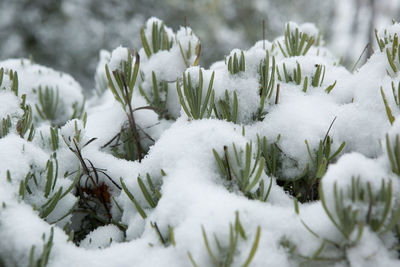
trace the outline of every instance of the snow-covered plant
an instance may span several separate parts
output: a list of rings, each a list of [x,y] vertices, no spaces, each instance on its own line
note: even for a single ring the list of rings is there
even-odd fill
[[[346,143],[342,142],[336,151],[332,151],[331,147],[333,142],[332,138],[328,134],[324,140],[320,140],[319,145],[317,150],[312,153],[307,140],[305,140],[307,150],[311,165],[307,165],[306,169],[308,173],[305,178],[301,178],[305,180],[305,186],[300,187],[305,188],[305,192],[297,192],[296,196],[299,195],[299,198],[305,200],[313,200],[318,199],[317,195],[317,189],[319,181],[324,175],[326,171],[329,164],[334,161],[337,156],[341,153],[344,148]]]
[[[251,142],[245,144],[245,149],[238,147],[233,143],[230,150],[227,146],[224,146],[224,153],[221,157],[215,149],[213,149],[213,153],[222,175],[229,183],[229,188],[236,185],[243,194],[249,198],[254,199],[260,199],[263,201],[267,201],[269,194],[269,190],[265,193],[263,178],[265,160],[261,155],[261,151],[258,145],[256,153],[253,153],[253,146]]]
[[[178,31],[176,38],[176,43],[178,43],[181,55],[186,67],[190,67],[191,65],[191,61],[193,61],[193,63],[192,66],[197,66],[200,58],[201,50],[201,45],[199,40],[194,35],[192,30],[187,27],[185,27]],[[193,48],[193,41],[195,42],[195,46]],[[181,42],[185,42],[183,47]],[[193,60],[192,57],[195,57],[194,62]],[[186,46],[186,49],[182,48]]]
[[[32,107],[32,117],[36,127],[49,123],[61,126],[68,120],[72,118],[82,118],[84,111],[85,100],[81,91],[80,85],[68,74],[57,72],[53,70],[39,65],[25,59],[10,59],[2,63],[5,73],[18,72],[18,76],[19,82],[14,84],[18,89],[18,94],[21,98],[25,95],[26,104]]]
[[[276,140],[275,142],[271,143],[270,144],[265,136],[261,138],[257,135],[257,143],[261,150],[261,154],[265,161],[266,170],[266,174],[272,177],[277,177],[279,168],[281,168],[281,160],[282,154],[280,149],[277,145],[280,139],[280,135],[279,135]]]
[[[391,76],[392,74],[396,75],[399,70],[400,66],[400,47],[398,33],[394,33],[394,34],[389,33],[385,29],[383,36],[379,36],[377,29],[375,32],[376,40],[378,44],[379,48],[382,53],[386,53],[386,57],[390,67],[390,71],[389,69],[387,69],[387,73]]]
[[[235,222],[233,226],[231,222],[229,225],[229,242],[225,244],[219,240],[217,236],[214,233],[214,237],[215,245],[216,249],[211,245],[205,229],[202,225],[202,234],[205,246],[208,254],[214,267],[229,267],[235,265],[235,257],[239,252],[237,248],[239,241],[242,240],[247,241],[247,236],[242,224],[240,221],[238,211],[235,214]],[[257,226],[257,231],[255,235],[254,241],[250,249],[249,254],[245,261],[241,266],[248,267],[257,251],[260,238],[261,234],[261,228]],[[190,252],[188,252],[188,256],[193,266],[197,267],[198,265],[194,259]]]
[[[142,44],[148,58],[153,54],[163,50],[168,50],[172,47],[174,40],[166,30],[163,22],[155,20],[156,21],[150,21],[146,26],[141,28],[140,33]],[[148,40],[148,36],[151,36],[150,41],[151,39],[151,46]],[[151,33],[146,36],[146,32],[151,32]],[[151,23],[151,26],[148,24]]]
[[[63,187],[56,188],[58,173],[58,163],[57,159],[51,159],[47,161],[46,170],[38,171],[33,169],[26,175],[25,179],[20,181],[19,194],[22,200],[26,198],[29,203],[30,201],[36,211],[38,210],[40,217],[46,220],[51,224],[56,223],[62,220],[72,213],[78,203],[79,197],[75,202],[64,214],[61,214],[59,218],[52,218],[49,222],[48,216],[54,211],[58,204],[62,202],[61,200],[69,194],[74,188],[78,181],[79,175],[77,175],[73,182],[69,186],[68,188],[63,189]],[[43,192],[43,201],[34,200]]]
[[[244,72],[246,69],[245,56],[243,51],[240,51],[240,56],[240,57],[237,55],[239,52],[234,51],[226,60],[225,58],[225,64],[227,65],[228,71],[232,74],[236,74],[240,72]]]
[[[300,85],[302,81],[301,70],[300,64],[297,61],[296,63],[297,67],[295,70],[294,68],[291,76],[287,70],[286,65],[287,64],[283,63],[283,72],[285,80],[284,81],[287,83],[293,82],[297,85]],[[282,77],[278,67],[277,72],[278,80],[283,81]],[[305,78],[304,82],[305,86],[303,86],[303,91],[306,91],[307,85],[307,81]]]
[[[223,99],[219,99],[215,105],[214,108],[214,113],[216,118],[230,122],[237,123],[238,115],[238,101],[237,94],[234,90],[233,95],[233,100],[230,99],[228,91],[226,89],[225,94],[225,98]]]
[[[382,86],[380,89],[383,102],[385,106],[386,112],[387,117],[390,123],[393,124],[396,118],[393,115],[392,109],[391,109],[383,89]],[[392,90],[393,98],[395,102],[397,109],[400,109],[400,81],[399,83],[396,91],[396,87],[394,82],[393,80],[391,84]]]
[[[166,105],[167,105],[168,93],[168,82],[166,81],[158,81],[156,75],[154,71],[152,71],[152,94],[146,94],[141,85],[139,85],[139,89],[140,93],[145,99],[149,105],[155,108],[154,110],[158,113],[160,118],[170,119],[172,115],[168,114],[168,113]]]
[[[171,245],[176,246],[176,243],[174,233],[174,228],[170,226],[168,226],[168,233],[167,235],[163,235],[160,230],[156,222],[150,222],[151,227],[153,228],[158,237],[160,242],[166,247],[170,246]]]
[[[310,77],[306,76],[302,80],[302,74],[300,62],[296,62],[296,68],[294,68],[292,72],[288,71],[284,62],[283,65],[283,77],[280,73],[279,68],[277,68],[277,76],[279,81],[283,81],[287,83],[294,82],[297,86],[302,84],[302,91],[307,92],[309,84],[313,87],[321,87],[324,81],[326,71],[326,67],[323,65],[317,64],[314,73]],[[325,92],[330,93],[336,85],[336,80],[334,83],[328,86],[325,90]]]
[[[344,238],[350,242],[357,242],[361,237],[364,225],[368,225],[372,231],[382,234],[386,233],[394,228],[398,222],[400,217],[400,206],[398,202],[393,200],[393,187],[391,181],[387,182],[382,178],[380,190],[374,192],[370,183],[363,184],[359,178],[352,177],[351,186],[345,189],[340,189],[335,182],[333,189],[334,195],[334,207],[332,210],[327,204],[322,187],[320,187],[320,196],[321,202],[326,213],[334,225]],[[352,235],[356,229],[357,235]]]
[[[56,151],[59,147],[60,142],[59,129],[58,127],[50,127],[50,142],[52,151]]]
[[[20,120],[18,120],[16,127],[16,129],[20,137],[25,138],[25,135],[29,132],[28,136],[26,137],[28,141],[32,141],[34,134],[34,126],[32,122],[32,109],[30,105],[26,104],[26,100],[25,102],[26,96],[22,95],[21,99],[22,99],[20,106],[23,111],[23,114]]]
[[[318,148],[318,150],[314,151],[314,155],[312,154],[307,140],[305,140],[305,141],[307,148],[308,155],[309,155],[312,166],[315,170],[315,177],[319,179],[320,178],[322,178],[326,171],[327,167],[327,165],[335,159],[341,152],[345,146],[346,142],[342,142],[338,149],[335,152],[331,151],[331,146],[333,142],[332,138],[331,138],[328,134],[324,140],[320,140]]]
[[[10,89],[17,97],[18,95],[18,76],[17,72],[12,70],[8,70],[9,81],[11,82]],[[6,85],[3,84],[3,82],[4,74],[7,74],[8,73],[5,73],[4,68],[0,68],[0,88],[3,90],[7,90]]]
[[[395,136],[395,142],[393,145],[391,142],[388,134],[386,134],[386,149],[388,157],[391,167],[393,173],[399,176],[400,176],[400,136],[398,135]]]
[[[265,115],[263,112],[265,104],[266,99],[271,99],[275,87],[275,83],[276,63],[275,56],[270,57],[270,53],[267,49],[265,59],[262,60],[259,66],[260,84],[260,105],[257,117],[258,120],[262,120]],[[277,104],[278,100],[279,94],[277,89],[275,104]]]
[[[302,220],[301,221],[305,228],[320,242],[320,246],[311,254],[302,254],[296,245],[288,237],[283,237],[280,243],[294,259],[298,260],[303,265],[319,262],[348,262],[348,252],[360,244],[367,226],[373,232],[382,237],[395,228],[399,221],[400,217],[400,206],[399,202],[394,200],[392,182],[382,179],[380,189],[375,191],[372,187],[371,182],[363,183],[360,177],[351,177],[351,184],[344,188],[339,188],[336,182],[333,186],[333,203],[330,203],[326,200],[322,183],[319,187],[319,194],[322,206],[330,221],[341,235],[341,238],[334,240],[323,236],[312,229]],[[299,213],[297,206],[295,211]]]
[[[129,49],[126,49],[127,57],[126,55],[127,60],[122,60],[117,68],[110,71],[108,64],[105,65],[105,68],[109,86],[116,100],[121,104],[125,111],[128,109],[132,100],[133,91],[138,73],[139,70],[140,60],[139,56],[136,52],[135,57]],[[135,62],[133,62],[133,58],[135,58]]]
[[[0,111],[1,127],[0,150],[0,232],[0,265],[11,266],[62,265],[65,257],[73,264],[156,266],[163,265],[185,266],[191,263],[195,266],[280,266],[313,265],[357,266],[398,265],[396,247],[399,243],[399,209],[400,143],[399,123],[395,118],[400,115],[398,78],[386,61],[386,47],[393,53],[397,23],[387,29],[388,40],[382,52],[378,51],[355,73],[348,72],[319,40],[318,30],[308,23],[298,26],[293,23],[286,25],[286,33],[272,42],[261,40],[248,50],[233,49],[224,60],[215,62],[207,69],[198,66],[201,48],[199,40],[189,27],[182,27],[175,32],[158,19],[150,18],[141,32],[142,46],[131,49],[119,47],[110,52],[102,51],[95,78],[97,94],[89,97],[86,106],[81,88],[71,77],[25,60],[8,60],[0,62]],[[53,226],[53,242],[41,240],[42,233],[49,233]],[[335,117],[335,130],[326,132],[327,124]],[[227,218],[237,216],[226,232]],[[39,251],[44,241],[46,248]],[[32,245],[36,250],[29,254]]]
[[[129,135],[133,138],[136,149],[137,155],[139,162],[142,160],[143,156],[142,148],[140,143],[138,129],[135,121],[133,112],[135,111],[132,107],[132,101],[133,91],[136,81],[138,74],[140,62],[139,54],[136,52],[135,58],[135,62],[133,62],[133,56],[129,49],[127,49],[127,59],[120,62],[119,69],[112,70],[112,77],[107,63],[105,67],[109,86],[116,100],[120,103],[126,114],[128,119],[130,132]],[[131,158],[129,159],[133,160],[136,158]]]
[[[181,85],[177,79],[176,85],[180,103],[188,118],[196,120],[206,118],[210,118],[213,109],[214,101],[214,94],[213,85],[215,72],[213,72],[209,81],[208,88],[206,92],[205,97],[203,97],[203,84],[204,80],[203,75],[203,71],[200,67],[199,70],[197,81],[192,80],[190,72],[187,73],[183,72],[183,78],[182,82],[183,86],[183,93],[181,87]]]
[[[286,23],[286,30],[284,34],[284,46],[278,40],[278,45],[282,53],[285,57],[289,57],[302,56],[306,55],[309,50],[314,43],[318,44],[318,39],[314,36],[310,35],[305,32],[301,31],[297,25],[293,23]]]
[[[4,68],[0,68],[0,90],[6,94],[10,92],[15,95],[20,103],[18,107],[22,110],[22,114],[15,111],[13,113],[15,114],[6,114],[6,116],[2,118],[1,125],[0,137],[5,137],[14,127],[13,131],[16,131],[20,137],[25,138],[29,141],[33,139],[35,131],[34,126],[32,122],[32,109],[30,105],[26,103],[26,95],[24,94],[20,96],[19,95],[18,75],[16,71],[10,70],[4,70]],[[8,78],[7,80],[4,78]]]
[[[54,228],[51,228],[50,233],[50,237],[49,235],[48,239],[46,243],[46,237],[44,233],[42,237],[44,243],[43,246],[41,254],[38,258],[36,258],[35,253],[35,246],[32,246],[29,255],[29,267],[44,267],[48,265],[49,258],[53,244],[54,232]]]
[[[44,91],[43,93],[42,88],[43,87],[39,86],[38,91],[38,95],[40,106],[36,104],[35,106],[38,113],[40,117],[44,120],[48,120],[52,121],[55,119],[58,105],[59,103],[59,91],[57,87],[55,90],[51,87],[45,87]]]
[[[318,148],[311,151],[309,144],[306,139],[305,142],[310,163],[307,164],[302,174],[296,178],[287,180],[283,179],[284,183],[284,188],[292,195],[302,202],[311,201],[319,199],[318,192],[318,186],[327,169],[329,164],[334,161],[337,156],[341,153],[345,146],[345,142],[341,143],[341,144],[336,151],[332,151],[332,147],[333,141],[328,134],[324,139],[325,140],[320,140]]]
[[[146,173],[146,184],[140,176],[137,177],[137,182],[149,208],[154,208],[157,206],[158,202],[161,198],[161,194],[160,190],[161,184],[157,183],[157,184],[154,183],[150,175],[151,174]],[[127,187],[124,182],[122,178],[120,178],[120,182],[123,190],[135,207],[143,219],[146,219],[147,217],[145,210],[136,199]],[[161,169],[161,175],[164,176],[167,174]],[[147,187],[146,185],[147,182]]]

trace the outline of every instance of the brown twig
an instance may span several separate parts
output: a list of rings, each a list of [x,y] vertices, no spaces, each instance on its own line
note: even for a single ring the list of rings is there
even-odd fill
[[[227,146],[224,146],[224,153],[225,159],[227,166],[228,176],[228,180],[232,181],[232,178],[230,166],[228,156],[228,150]]]
[[[138,154],[138,161],[141,162],[142,158],[142,152],[139,140],[139,136],[133,114],[133,111],[131,103],[129,99],[129,93],[125,79],[124,75],[121,72],[122,84],[123,82],[124,95],[126,103],[128,107],[129,111],[127,114],[128,119],[130,126],[131,133],[132,133],[137,150]]]
[[[280,88],[280,84],[277,84],[276,96],[275,101],[276,106],[279,102],[279,98]]]

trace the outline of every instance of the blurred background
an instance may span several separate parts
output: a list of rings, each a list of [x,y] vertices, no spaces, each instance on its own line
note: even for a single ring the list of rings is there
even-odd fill
[[[316,24],[323,34],[328,46],[336,56],[342,57],[345,65],[351,69],[369,42],[375,44],[374,29],[390,24],[393,19],[400,21],[400,0],[245,0],[108,0],[104,1],[96,0],[0,0],[0,60],[18,57],[32,58],[36,62],[71,74],[89,91],[94,85],[93,77],[100,49],[111,50],[120,45],[135,48],[140,48],[139,31],[148,17],[155,16],[165,21],[166,25],[176,30],[183,24],[185,15],[188,23],[202,42],[201,65],[207,67],[213,62],[222,59],[234,48],[246,49],[262,38],[262,20],[266,21],[266,39],[271,40],[283,33],[285,21],[294,21],[298,23],[309,22]],[[372,51],[371,46],[363,56],[363,61]]]

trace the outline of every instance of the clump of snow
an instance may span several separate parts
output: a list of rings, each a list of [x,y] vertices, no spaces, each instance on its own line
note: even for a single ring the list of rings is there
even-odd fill
[[[121,62],[126,61],[128,61],[128,49],[125,47],[119,46],[112,51],[111,54],[108,64],[109,69],[111,72],[115,70],[121,70],[122,68]]]
[[[113,242],[122,242],[123,240],[123,232],[120,231],[117,226],[113,225],[108,225],[106,226],[100,227],[88,234],[85,238],[85,239],[80,242],[80,246],[84,248],[93,249],[104,248],[109,247],[112,243]]]

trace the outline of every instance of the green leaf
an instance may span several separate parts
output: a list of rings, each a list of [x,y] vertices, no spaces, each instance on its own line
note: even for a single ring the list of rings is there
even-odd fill
[[[210,257],[215,265],[215,266],[219,266],[219,263],[216,257],[212,251],[212,250],[209,243],[206,232],[203,226],[201,226],[203,238],[207,251]]]
[[[140,31],[140,35],[142,44],[142,46],[148,58],[150,58],[150,57],[152,53],[147,40],[146,35],[145,37],[144,27],[142,27]]]
[[[140,206],[139,204],[131,193],[127,188],[121,177],[120,180],[121,186],[123,190],[128,197],[134,205],[139,213],[143,219],[146,219],[147,217],[146,213],[144,211]]]
[[[53,211],[61,198],[62,192],[62,187],[60,187],[56,194],[55,194],[50,198],[50,202],[47,203],[49,203],[45,209],[41,212],[40,217],[45,218]]]
[[[244,264],[241,266],[245,267],[249,266],[249,265],[254,257],[257,251],[260,238],[261,233],[261,229],[259,225],[257,228],[256,236],[251,249],[248,257]]]
[[[152,208],[155,208],[157,204],[153,199],[153,198],[143,182],[143,180],[139,177],[138,176],[137,180],[140,188],[145,198],[149,204]]]
[[[385,107],[387,116],[391,125],[393,125],[394,121],[395,121],[395,117],[392,114],[392,112],[389,105],[388,104],[387,100],[382,87],[379,89],[381,90],[381,94]]]

